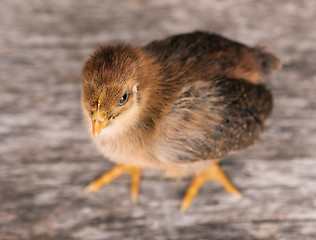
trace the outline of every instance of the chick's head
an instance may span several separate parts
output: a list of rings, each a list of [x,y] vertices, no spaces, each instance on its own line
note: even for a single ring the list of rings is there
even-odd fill
[[[139,114],[140,96],[139,88],[143,81],[141,71],[142,54],[140,50],[130,46],[118,45],[99,48],[86,62],[82,73],[82,101],[84,112],[91,120],[92,129],[94,137],[98,136],[102,130],[116,131],[120,131],[129,126],[133,125],[137,120]]]

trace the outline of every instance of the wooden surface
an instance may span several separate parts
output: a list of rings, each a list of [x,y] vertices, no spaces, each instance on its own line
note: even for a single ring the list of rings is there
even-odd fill
[[[222,1],[178,1],[172,0],[149,1],[135,0],[123,1],[79,0],[39,1],[2,0],[0,11],[0,229],[0,240],[44,239],[49,240],[158,239],[217,239],[259,239],[308,240],[316,239],[316,4],[315,0],[287,1],[226,0]],[[187,213],[183,215],[179,212],[180,202],[190,180],[176,181],[162,178],[160,173],[144,170],[139,203],[133,205],[129,199],[129,178],[125,175],[95,194],[84,195],[83,187],[111,167],[111,163],[104,159],[90,142],[83,126],[80,105],[80,74],[83,62],[92,51],[100,44],[118,40],[140,44],[169,35],[197,29],[216,32],[251,45],[263,45],[283,59],[284,69],[269,79],[268,83],[273,92],[275,107],[260,141],[248,149],[228,156],[222,164],[223,168],[245,196],[241,201],[230,196],[216,182],[208,182],[203,188]]]

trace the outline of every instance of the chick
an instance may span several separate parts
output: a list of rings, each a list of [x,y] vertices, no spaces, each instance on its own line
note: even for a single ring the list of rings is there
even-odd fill
[[[196,32],[173,36],[150,43],[142,48],[126,44],[110,45],[97,49],[85,63],[82,73],[82,105],[87,127],[95,144],[106,158],[118,164],[114,168],[86,187],[86,192],[93,192],[124,173],[130,173],[132,178],[131,193],[133,201],[137,200],[141,172],[141,168],[149,168],[163,171],[166,176],[177,178],[190,176],[194,178],[182,202],[181,211],[186,211],[191,204],[192,200],[206,180],[218,180],[229,193],[239,195],[239,191],[232,185],[218,165],[218,161],[229,152],[244,148],[254,143],[258,139],[264,123],[272,110],[272,95],[263,83],[264,75],[281,68],[281,61],[276,57],[258,48],[251,48],[218,35],[205,32]]]

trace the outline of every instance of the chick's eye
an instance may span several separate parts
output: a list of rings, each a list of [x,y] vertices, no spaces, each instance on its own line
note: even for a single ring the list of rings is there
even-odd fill
[[[129,91],[126,91],[122,97],[120,98],[119,102],[119,106],[122,106],[123,105],[128,101],[129,97]]]

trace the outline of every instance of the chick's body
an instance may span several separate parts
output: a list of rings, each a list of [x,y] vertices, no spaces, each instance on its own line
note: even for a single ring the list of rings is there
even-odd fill
[[[272,98],[270,92],[261,81],[264,75],[281,67],[281,62],[273,55],[256,48],[250,48],[217,35],[201,32],[178,35],[159,41],[153,42],[142,48],[126,45],[112,45],[100,48],[88,59],[83,70],[82,102],[88,128],[93,127],[94,141],[106,158],[117,163],[163,170],[169,176],[175,177],[198,174],[208,167],[212,161],[219,159],[229,152],[250,146],[257,139],[272,108]]]

